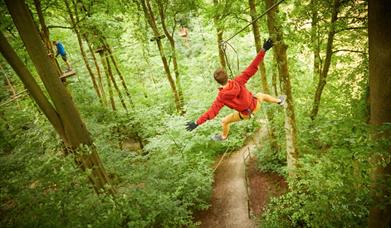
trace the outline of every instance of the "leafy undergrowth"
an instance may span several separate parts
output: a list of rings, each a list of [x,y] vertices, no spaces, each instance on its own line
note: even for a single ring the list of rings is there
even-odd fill
[[[370,199],[370,172],[374,165],[368,158],[376,154],[379,155],[389,147],[389,142],[372,140],[370,136],[371,129],[365,124],[345,119],[330,121],[319,121],[315,123],[308,123],[307,127],[301,133],[301,152],[300,165],[295,178],[288,178],[289,192],[271,201],[262,217],[262,227],[363,227],[367,225],[367,220],[371,204]],[[258,152],[259,166],[266,170],[282,173],[285,173],[284,152],[272,153],[267,148]],[[383,158],[390,158],[383,154]]]
[[[187,132],[184,128],[186,120],[182,117],[170,115],[162,107],[156,106],[135,110],[129,113],[109,111],[95,103],[83,106],[83,102],[88,102],[88,95],[83,100],[79,100],[81,112],[92,135],[102,161],[118,192],[115,196],[96,194],[88,181],[88,172],[84,173],[76,166],[72,155],[64,156],[61,143],[52,128],[41,114],[30,109],[14,112],[12,107],[6,110],[7,121],[1,120],[1,135],[4,139],[0,156],[1,212],[1,227],[32,227],[36,226],[51,227],[113,227],[192,226],[192,211],[207,208],[212,186],[212,166],[215,156],[227,150],[233,150],[241,144],[240,136],[233,136],[228,143],[211,142],[210,137],[216,130],[217,123],[203,127],[194,132]],[[130,151],[121,147],[121,141],[127,138],[136,136],[140,137],[144,146],[143,150]],[[25,105],[31,105],[27,99]],[[251,124],[247,127],[252,128]]]

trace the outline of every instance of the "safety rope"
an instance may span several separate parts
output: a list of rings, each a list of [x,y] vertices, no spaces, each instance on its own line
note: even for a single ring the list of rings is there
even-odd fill
[[[237,71],[239,71],[239,59],[238,54],[236,50],[230,43],[226,42],[222,42],[220,45],[220,47],[224,55],[224,58],[228,68],[230,72],[230,75],[232,78],[233,74],[233,73],[230,62],[227,55],[226,51],[228,46],[235,52],[237,63]]]

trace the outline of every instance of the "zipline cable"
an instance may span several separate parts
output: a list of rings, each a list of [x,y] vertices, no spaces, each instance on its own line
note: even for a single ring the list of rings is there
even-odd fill
[[[229,38],[226,40],[222,42],[227,42],[233,38],[241,32],[243,31],[252,24],[258,20],[265,15],[274,8],[280,4],[284,1],[286,0],[280,0],[280,1],[276,3],[273,5],[263,13],[249,23],[244,27]]]
[[[224,58],[226,62],[228,68],[230,72],[230,76],[232,77],[233,76],[233,72],[231,66],[226,52],[227,48],[228,45],[235,53],[237,61],[237,69],[239,72],[239,59],[237,51],[235,49],[228,41],[232,39],[236,36],[243,31],[252,24],[254,23],[269,12],[270,11],[280,4],[286,0],[280,0],[280,1],[276,3],[269,8],[263,13],[257,17],[241,29],[229,38],[220,42],[220,47],[224,55]]]

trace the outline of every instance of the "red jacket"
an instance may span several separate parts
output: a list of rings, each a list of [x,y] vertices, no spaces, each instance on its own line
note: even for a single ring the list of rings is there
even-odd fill
[[[248,66],[246,70],[232,80],[228,80],[227,85],[221,88],[219,88],[219,92],[215,100],[209,109],[202,115],[199,118],[196,122],[199,126],[205,122],[214,118],[224,106],[224,105],[241,113],[245,115],[250,115],[250,110],[253,111],[256,106],[256,98],[249,92],[245,86],[246,82],[258,71],[258,66],[263,59],[266,52],[262,49],[257,55],[250,65]]]

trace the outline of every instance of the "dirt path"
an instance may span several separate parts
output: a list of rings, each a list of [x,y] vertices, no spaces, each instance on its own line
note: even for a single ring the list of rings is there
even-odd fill
[[[214,188],[211,202],[212,206],[207,211],[201,212],[200,217],[201,227],[255,227],[255,223],[249,218],[247,188],[246,190],[245,177],[245,166],[243,160],[243,156],[248,150],[246,146],[240,150],[235,152],[228,157],[225,157],[216,171],[215,176]]]
[[[264,129],[256,133],[253,138],[248,139],[245,146],[239,150],[225,157],[218,167],[215,173],[214,186],[211,202],[211,206],[208,210],[201,212],[197,215],[197,221],[201,222],[200,227],[232,227],[249,228],[256,227],[255,222],[249,217],[250,213],[248,205],[248,197],[246,182],[244,157],[255,148],[256,140],[260,138],[266,133]]]

